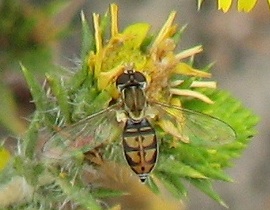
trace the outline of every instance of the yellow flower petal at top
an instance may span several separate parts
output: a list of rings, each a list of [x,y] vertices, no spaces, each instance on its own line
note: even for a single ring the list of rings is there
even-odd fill
[[[204,102],[209,104],[213,104],[214,103],[210,98],[203,94],[199,92],[190,90],[188,89],[182,89],[170,88],[170,93],[174,95],[184,96],[191,97],[199,99]]]
[[[111,37],[113,37],[117,35],[118,33],[118,6],[115,4],[111,4],[111,8],[110,6],[111,12]]]
[[[94,62],[93,60],[94,65],[95,75],[98,75],[101,69],[101,66],[103,57],[103,53],[102,38],[100,24],[99,25],[100,18],[98,14],[93,14],[93,18],[95,33],[95,39],[96,49],[96,53],[94,57]]]
[[[100,73],[97,78],[98,80],[98,88],[101,90],[103,90],[107,88],[111,93],[111,95],[114,99],[115,98],[120,94],[114,85],[109,87],[108,87],[114,80],[116,76],[121,74],[124,70],[124,66],[122,65],[120,65],[111,70],[106,72],[100,72]]]
[[[145,76],[148,82],[147,98],[151,101],[165,101],[168,93],[172,93],[176,95],[181,95],[194,97],[208,103],[212,103],[212,101],[202,94],[192,91],[183,90],[181,91],[175,89],[169,90],[169,84],[173,75],[207,78],[211,77],[211,74],[194,68],[186,63],[181,62],[182,59],[189,58],[202,51],[202,47],[198,46],[185,50],[179,53],[174,52],[177,44],[174,39],[177,32],[177,26],[174,22],[176,16],[176,12],[172,12],[156,37],[151,44],[146,41],[151,37],[148,34],[150,29],[150,25],[146,23],[137,23],[129,26],[119,33],[118,24],[118,8],[116,4],[111,4],[111,37],[103,44],[104,35],[100,25],[100,17],[96,14],[93,15],[95,34],[96,49],[89,53],[89,64],[97,80],[98,90],[106,90],[116,100],[119,96],[114,84],[115,78],[121,74],[127,65],[135,65],[132,68],[142,72]],[[207,84],[200,84],[204,87],[208,87]]]
[[[8,150],[4,149],[5,148],[0,148],[0,171],[3,170],[9,161],[11,157],[11,156]]]
[[[176,25],[173,25],[173,22],[176,16],[176,12],[172,12],[169,16],[169,17],[163,27],[160,31],[158,35],[152,45],[151,50],[150,48],[150,53],[153,57],[152,58],[154,61],[159,59],[160,55],[163,54],[159,50],[164,51],[160,49],[160,44],[166,40],[166,39],[171,38],[174,33],[175,35],[176,29]]]
[[[129,26],[124,30],[123,34],[130,38],[124,44],[129,47],[132,48],[138,49],[139,48],[146,37],[148,32],[149,32],[150,26],[149,24],[145,23],[138,23]]]
[[[210,78],[211,76],[211,74],[206,72],[195,69],[189,65],[185,63],[181,63],[183,62],[179,63],[176,67],[174,71],[174,73],[190,76],[201,77],[206,78]]]
[[[254,7],[257,1],[258,0],[238,0],[238,11],[248,12],[252,10]]]
[[[226,12],[230,9],[232,2],[232,0],[218,0],[218,10],[223,10],[221,11]]]
[[[217,87],[217,83],[214,81],[193,81],[190,86],[192,88],[207,88],[216,89]],[[180,85],[184,83],[184,80],[175,80],[169,83],[170,87],[175,87]]]
[[[181,51],[180,53],[176,54],[176,59],[179,61],[185,58],[187,58],[193,56],[198,53],[202,52],[203,50],[202,46],[200,45],[189,49]]]

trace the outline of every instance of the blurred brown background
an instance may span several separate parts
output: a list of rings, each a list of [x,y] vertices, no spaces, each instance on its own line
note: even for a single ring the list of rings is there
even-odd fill
[[[51,46],[53,63],[69,68],[74,68],[74,60],[80,57],[80,11],[83,10],[89,22],[92,22],[92,12],[103,14],[108,8],[109,3],[117,3],[120,8],[119,17],[121,30],[127,25],[136,22],[148,22],[153,26],[152,30],[155,31],[161,27],[171,10],[176,10],[178,14],[176,22],[181,26],[187,23],[187,28],[182,39],[180,49],[185,49],[200,44],[204,45],[204,51],[199,57],[201,67],[210,62],[216,62],[213,68],[214,79],[218,81],[219,87],[228,90],[246,106],[253,110],[258,115],[262,117],[258,127],[258,133],[252,140],[250,145],[240,158],[235,161],[235,166],[227,171],[235,179],[235,183],[216,183],[215,187],[232,210],[250,210],[259,209],[266,210],[270,209],[270,166],[268,162],[270,158],[270,85],[270,23],[269,19],[270,11],[265,0],[259,1],[253,11],[247,14],[237,12],[235,8],[225,14],[216,10],[216,1],[206,1],[203,5],[201,11],[197,12],[197,6],[195,1],[183,0],[140,0],[136,1],[128,0],[112,1],[87,0],[83,1],[70,1],[71,7],[67,7],[57,18],[53,19],[58,26],[65,25],[71,25],[71,31],[56,41]],[[187,202],[187,209],[194,210],[218,210],[224,208],[193,187],[189,186],[190,193]],[[11,69],[5,73],[5,77],[14,79],[13,84],[17,84],[22,76],[19,72],[15,75]],[[15,89],[17,95],[26,97],[20,92],[21,88]],[[45,1],[33,1],[37,5],[42,5]],[[8,133],[6,129],[2,129],[4,133]],[[1,56],[3,50],[0,45]],[[0,66],[1,71],[5,68]],[[13,65],[18,67],[17,63]]]

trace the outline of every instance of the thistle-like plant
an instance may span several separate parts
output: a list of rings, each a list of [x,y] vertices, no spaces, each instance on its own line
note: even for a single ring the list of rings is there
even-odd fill
[[[176,13],[172,12],[160,31],[156,34],[150,35],[150,25],[146,23],[138,23],[128,26],[120,33],[118,26],[118,7],[113,3],[110,9],[111,17],[106,14],[102,17],[97,14],[93,14],[94,30],[93,34],[82,13],[83,43],[81,53],[81,65],[76,72],[64,73],[60,75],[50,73],[46,75],[46,84],[42,87],[26,68],[22,67],[26,79],[31,90],[36,109],[27,133],[20,142],[17,153],[12,156],[8,163],[3,164],[0,176],[2,187],[0,193],[0,202],[3,196],[4,189],[12,189],[13,184],[16,180],[25,189],[21,194],[20,199],[6,201],[3,206],[12,208],[37,209],[100,209],[105,206],[114,209],[160,209],[165,208],[176,209],[180,204],[171,198],[165,201],[157,196],[166,197],[163,192],[168,191],[180,201],[188,195],[184,184],[187,180],[222,205],[226,205],[213,189],[212,184],[214,180],[233,181],[223,170],[232,165],[232,160],[240,155],[242,150],[246,148],[255,131],[254,127],[258,119],[227,92],[216,88],[216,83],[207,79],[211,77],[210,69],[211,65],[197,70],[193,65],[193,61],[196,54],[202,52],[202,46],[197,46],[175,54],[175,48],[180,39],[183,32],[183,27],[179,30],[174,21]],[[123,158],[121,140],[119,130],[111,130],[111,133],[103,133],[110,128],[110,120],[115,121],[115,116],[108,114],[106,119],[106,109],[120,100],[120,95],[115,85],[116,78],[125,70],[126,66],[132,64],[135,70],[144,74],[147,80],[147,100],[165,103],[169,106],[179,107],[178,112],[171,115],[183,121],[172,121],[168,118],[157,115],[156,124],[156,133],[159,138],[159,151],[157,164],[145,185],[140,182],[138,178],[129,168]],[[181,130],[185,123],[184,109],[193,110],[201,116],[211,115],[214,121],[227,123],[235,132],[235,139],[225,144],[216,144],[212,147],[192,143],[193,139],[182,135]],[[100,136],[82,136],[87,129],[92,130],[91,125]],[[105,36],[110,25],[110,38]],[[96,122],[88,121],[95,116]],[[6,153],[4,148],[0,155]],[[222,134],[214,133],[217,137]],[[200,143],[200,137],[198,133],[198,139]]]

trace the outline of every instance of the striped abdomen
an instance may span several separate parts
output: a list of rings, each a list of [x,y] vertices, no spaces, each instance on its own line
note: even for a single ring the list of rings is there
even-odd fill
[[[158,148],[156,136],[155,131],[150,124],[146,118],[145,118],[138,122],[135,122],[130,119],[128,119],[124,128],[123,135],[123,143],[124,153],[127,161],[132,170],[137,174],[143,183],[147,179],[148,175],[153,169],[156,163],[157,159]]]

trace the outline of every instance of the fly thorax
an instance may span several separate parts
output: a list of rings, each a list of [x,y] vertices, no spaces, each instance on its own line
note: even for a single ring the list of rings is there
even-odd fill
[[[124,104],[124,108],[128,114],[131,119],[138,121],[136,120],[140,120],[145,116],[146,100],[144,90],[142,89],[138,86],[131,86],[122,90],[122,97]]]
[[[144,90],[145,91],[147,84],[147,82],[145,76],[140,72],[127,68],[116,80],[116,86],[120,92],[123,103],[123,107],[127,114],[129,118],[130,118],[135,121],[141,121],[145,116],[145,109],[147,104]]]

